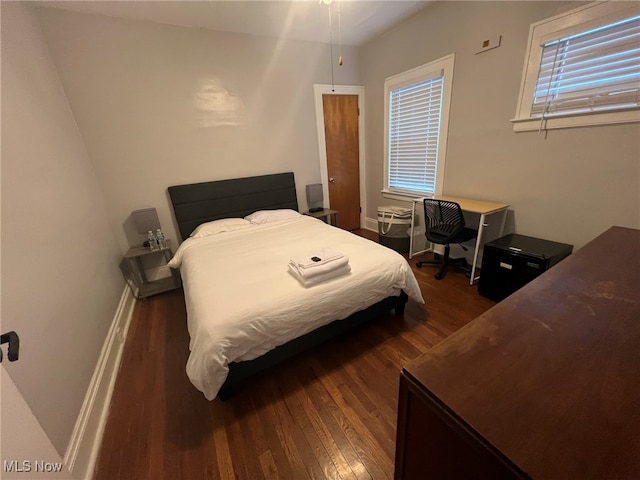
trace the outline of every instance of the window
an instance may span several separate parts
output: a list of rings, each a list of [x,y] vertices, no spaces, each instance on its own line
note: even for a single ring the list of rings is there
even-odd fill
[[[385,181],[384,192],[413,196],[421,196],[442,192],[447,131],[453,72],[454,54],[441,59],[389,78],[385,82],[385,152],[387,163],[385,171]]]
[[[640,16],[637,7],[626,2],[608,2],[588,5],[553,18],[532,25],[518,109],[514,121],[514,131],[535,130],[566,127],[640,121]]]

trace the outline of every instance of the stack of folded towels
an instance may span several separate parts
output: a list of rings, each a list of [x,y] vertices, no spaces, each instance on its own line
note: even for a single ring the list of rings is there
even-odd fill
[[[349,259],[341,253],[328,249],[319,249],[319,250],[295,259],[290,260],[288,265],[290,273],[305,287],[309,287],[317,284],[350,273]]]

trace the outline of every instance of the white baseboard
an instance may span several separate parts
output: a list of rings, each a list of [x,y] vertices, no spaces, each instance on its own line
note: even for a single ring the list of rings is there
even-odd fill
[[[459,258],[464,257],[471,264],[473,260],[473,246],[475,239],[467,245],[468,249],[469,250],[465,251],[457,245],[451,245],[451,258]],[[365,220],[365,224],[362,228],[373,231],[378,232],[378,220],[366,217]],[[444,255],[444,246],[440,245],[433,245],[433,251],[441,255]],[[477,267],[478,269],[482,263],[482,248],[478,254]],[[425,234],[423,229],[417,226],[415,231],[417,235],[422,236]]]
[[[75,479],[89,479],[93,478],[95,464],[101,444],[115,382],[119,368],[124,345],[135,304],[135,300],[129,287],[125,286],[120,302],[104,344],[77,420],[68,446],[64,458],[64,463]]]
[[[373,231],[378,232],[378,222],[376,217],[376,219],[372,219],[366,216],[365,220],[365,224],[362,228]]]

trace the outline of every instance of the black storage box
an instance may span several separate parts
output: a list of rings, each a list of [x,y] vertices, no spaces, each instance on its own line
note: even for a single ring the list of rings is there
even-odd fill
[[[519,289],[569,255],[573,249],[572,245],[564,244],[516,234],[511,234],[485,244],[478,288],[480,294],[495,301],[500,301]]]

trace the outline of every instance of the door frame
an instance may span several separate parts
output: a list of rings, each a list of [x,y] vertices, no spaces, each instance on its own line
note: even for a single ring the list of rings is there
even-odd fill
[[[360,199],[360,224],[362,229],[366,223],[366,210],[365,140],[365,119],[364,96],[365,90],[363,86],[350,86],[318,84],[314,84],[314,94],[318,140],[319,158],[321,178],[321,182],[323,186],[323,196],[326,202],[329,200],[329,193],[327,163],[326,147],[324,123],[323,104],[322,98],[323,94],[344,95],[357,95],[358,99],[359,115],[358,120],[359,142],[359,177],[360,189],[359,193]]]

